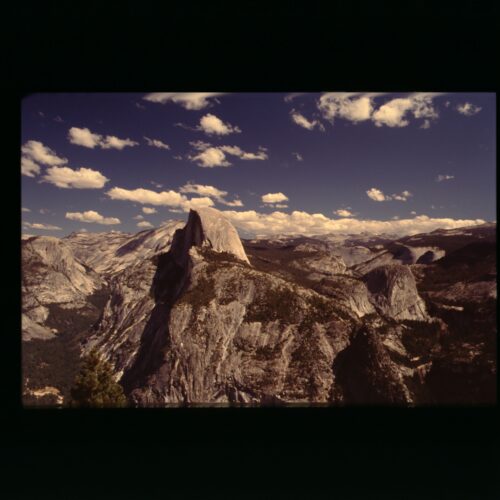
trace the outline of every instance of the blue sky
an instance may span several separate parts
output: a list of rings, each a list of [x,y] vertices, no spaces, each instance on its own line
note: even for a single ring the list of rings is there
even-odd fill
[[[24,99],[22,107],[22,203],[23,233],[63,236],[75,230],[136,232],[171,219],[185,219],[190,208],[209,205],[224,211],[242,235],[286,233],[317,234],[321,233],[374,231],[407,234],[443,227],[457,227],[496,219],[496,166],[495,93],[327,93],[248,93],[36,94]]]

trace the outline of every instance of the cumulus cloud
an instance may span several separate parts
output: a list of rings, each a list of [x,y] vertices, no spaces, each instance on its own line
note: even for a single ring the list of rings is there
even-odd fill
[[[96,147],[103,149],[116,149],[121,150],[128,146],[130,147],[137,146],[139,143],[128,138],[126,139],[121,139],[115,136],[104,136],[92,132],[87,128],[70,127],[68,134],[68,138],[70,143],[92,149]]]
[[[448,180],[450,180],[454,179],[454,175],[445,175],[439,174],[436,178],[436,182],[440,182]]]
[[[151,207],[143,207],[142,209],[143,213],[148,214],[153,214],[157,212],[157,210],[155,208]]]
[[[94,189],[101,189],[109,180],[99,172],[88,168],[82,168],[74,170],[68,167],[49,167],[43,179],[44,181],[55,185],[60,188]]]
[[[298,162],[299,161],[303,161],[303,158],[301,154],[296,152],[293,152],[292,154]]]
[[[40,166],[36,163],[30,158],[26,157],[22,157],[21,160],[21,174],[30,177],[34,177],[38,174],[40,173]]]
[[[241,133],[241,130],[236,126],[234,126],[228,123],[224,123],[221,119],[216,116],[212,114],[207,114],[200,119],[200,124],[198,129],[202,131],[208,135],[227,135],[233,133]]]
[[[336,117],[345,119],[354,122],[360,122],[370,119],[373,108],[372,100],[375,94],[349,93],[345,92],[330,92],[322,95],[318,101],[317,106],[323,117],[332,123]]]
[[[113,217],[105,217],[93,210],[82,212],[67,212],[65,216],[67,219],[74,220],[82,222],[91,223],[95,223],[105,225],[113,225],[120,224],[120,219]]]
[[[472,116],[480,112],[482,108],[475,105],[471,103],[465,102],[467,103],[460,104],[456,107],[457,111],[461,114],[465,115],[466,116]]]
[[[163,186],[163,185],[154,181],[150,181],[151,184],[157,188],[162,188]]]
[[[132,218],[135,220],[142,220],[145,218],[141,215],[137,215]]]
[[[322,123],[318,120],[309,120],[304,116],[300,113],[292,109],[290,116],[293,122],[303,128],[309,130],[313,130],[317,127],[320,131],[324,131],[324,127]]]
[[[424,121],[420,127],[422,129],[429,129],[431,125],[431,124],[430,120],[427,119],[425,120]]]
[[[346,209],[339,209],[333,212],[333,213],[341,217],[353,217],[354,215],[352,212]]]
[[[165,206],[181,210],[186,212],[192,209],[215,205],[210,197],[201,197],[188,199],[186,196],[173,190],[158,192],[141,188],[131,190],[117,187],[115,187],[106,192],[107,196],[115,200],[121,200],[150,205],[161,206]]]
[[[211,146],[211,144],[201,141],[193,141],[189,143],[199,153],[188,155],[188,158],[192,161],[197,163],[200,167],[212,168],[213,167],[227,167],[232,164],[227,159],[226,154],[235,156],[242,160],[266,160],[268,157],[266,152],[266,148],[259,147],[257,153],[251,153],[243,151],[239,146]]]
[[[189,156],[190,160],[197,163],[201,167],[209,168],[218,167],[228,167],[232,164],[227,160],[225,153],[219,148],[215,147],[210,147],[194,155]]]
[[[21,150],[23,157],[30,159],[33,162],[39,163],[44,165],[53,166],[61,165],[67,163],[67,159],[65,158],[58,157],[54,151],[47,147],[42,143],[38,141],[30,140],[25,143],[22,147]]]
[[[22,208],[22,212],[31,212],[31,210],[29,208],[23,207]]]
[[[280,192],[276,193],[270,193],[266,194],[261,197],[262,202],[267,203],[278,203],[286,201],[290,200],[289,199],[286,195]]]
[[[372,188],[368,190],[367,189],[366,193],[370,199],[374,200],[375,201],[381,202],[386,200],[384,193],[380,190],[376,188]]]
[[[156,147],[156,148],[169,150],[170,148],[171,147],[167,144],[158,139],[152,139],[145,136],[144,137],[144,138],[149,146]]]
[[[367,189],[366,193],[370,199],[379,202],[394,200],[399,201],[407,201],[409,197],[413,197],[412,193],[406,190],[399,194],[386,195],[380,190],[376,188],[372,188],[368,190]]]
[[[384,221],[372,220],[360,220],[351,218],[331,219],[319,213],[314,214],[298,211],[294,211],[290,214],[278,211],[268,214],[260,213],[252,210],[243,212],[229,211],[223,211],[224,214],[239,230],[259,235],[268,236],[276,234],[292,234],[315,235],[331,233],[337,233],[356,234],[364,232],[397,234],[401,235],[414,234],[432,231],[439,228],[448,229],[485,223],[482,219],[470,220],[460,220],[448,218],[431,218],[425,215],[418,216],[411,219],[405,219]]]
[[[158,192],[142,188],[133,189],[131,190],[118,187],[115,187],[106,192],[107,196],[114,200],[119,200],[130,201],[138,203],[159,206],[166,206],[179,207],[186,199],[186,197],[173,190]]]
[[[144,228],[150,228],[154,226],[149,222],[147,221],[142,221],[138,223],[137,222],[137,227]]]
[[[47,224],[39,223],[35,223],[23,222],[23,226],[29,228],[33,229],[50,230],[56,230],[54,231],[62,230],[62,228],[58,226]]]
[[[173,102],[179,104],[186,109],[191,110],[199,110],[205,108],[210,105],[211,99],[225,94],[224,93],[210,92],[157,92],[153,93],[150,93],[143,97],[144,100],[151,102],[163,104],[169,102]]]
[[[392,99],[381,106],[372,114],[372,119],[376,126],[380,127],[384,125],[390,127],[406,127],[409,123],[409,116],[412,115],[417,119],[421,118],[428,119],[438,119],[438,113],[433,103],[433,99],[442,94],[438,93],[414,93],[406,97]],[[428,128],[426,125],[424,128]]]
[[[213,186],[209,185],[194,184],[189,182],[180,188],[180,192],[185,193],[191,193],[210,197],[220,202],[225,202],[224,197],[227,196],[228,192],[219,189]]]

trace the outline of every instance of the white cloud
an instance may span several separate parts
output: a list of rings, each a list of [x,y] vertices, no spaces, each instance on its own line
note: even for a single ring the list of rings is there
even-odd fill
[[[155,147],[161,149],[169,150],[170,146],[167,144],[158,139],[152,139],[145,136],[144,137],[144,138],[149,146]]]
[[[381,202],[386,200],[384,193],[380,190],[376,188],[372,188],[368,190],[367,189],[366,193],[368,197],[375,201]]]
[[[82,168],[75,170],[68,167],[49,167],[43,180],[52,184],[60,188],[94,189],[101,189],[109,180],[99,172],[88,168]]]
[[[120,224],[120,219],[112,217],[105,217],[95,211],[90,210],[82,213],[80,212],[67,212],[65,217],[68,219],[73,220],[89,223],[95,223],[105,225],[113,225]]]
[[[23,145],[21,149],[22,155],[29,159],[33,162],[40,163],[44,165],[54,166],[63,164],[67,163],[67,159],[65,158],[58,157],[55,152],[38,141],[30,140]]]
[[[431,124],[430,120],[426,119],[425,119],[423,123],[420,127],[422,129],[429,129],[431,125]]]
[[[472,116],[480,112],[482,108],[475,105],[471,103],[465,102],[467,103],[460,104],[456,107],[457,111],[461,114],[465,115],[466,116]]]
[[[137,146],[139,143],[128,138],[126,139],[121,139],[115,136],[106,135],[105,137],[99,134],[92,132],[87,128],[70,127],[68,134],[68,138],[70,143],[92,149],[96,147],[103,149],[116,149],[121,150],[128,146],[130,147]]]
[[[121,150],[128,146],[131,147],[139,145],[139,143],[130,139],[120,139],[115,136],[111,136],[107,135],[101,144],[101,149],[116,149]]]
[[[350,211],[346,209],[339,209],[333,212],[333,213],[341,217],[353,217],[354,214]]]
[[[276,193],[270,193],[266,194],[261,197],[262,202],[267,203],[278,203],[286,201],[290,200],[289,199],[286,195],[280,192]]]
[[[258,148],[258,153],[252,153],[246,152],[237,146],[221,146],[218,148],[228,154],[235,156],[243,160],[264,160],[268,159],[267,152],[266,154],[267,149],[260,146]]]
[[[21,174],[30,177],[34,177],[38,174],[40,173],[40,166],[34,162],[31,158],[25,157],[23,156],[21,159]]]
[[[312,130],[317,127],[320,131],[324,131],[324,127],[322,123],[318,120],[314,120],[310,121],[300,113],[294,110],[292,110],[290,114],[292,121],[299,126],[308,130]]]
[[[446,180],[450,180],[454,179],[454,175],[445,175],[439,174],[436,178],[436,182],[441,182]]]
[[[150,93],[143,97],[144,100],[151,102],[164,104],[168,102],[173,102],[179,104],[186,109],[191,110],[199,110],[207,107],[210,103],[209,99],[224,95],[224,93],[210,92],[196,92],[192,93],[186,92],[156,92],[154,93]]]
[[[230,166],[231,164],[227,159],[226,154],[232,155],[244,160],[266,160],[268,157],[266,152],[266,148],[259,147],[257,153],[247,153],[237,146],[211,146],[210,144],[203,141],[193,141],[189,143],[200,153],[187,156],[192,162],[197,162],[198,166],[210,168],[219,166],[226,167]]]
[[[338,92],[330,92],[322,95],[319,99],[317,105],[318,109],[322,112],[323,117],[332,123],[336,117],[345,119],[354,122],[359,122],[369,120],[373,109],[372,98],[373,94],[369,94]]]
[[[236,126],[234,126],[228,123],[224,123],[221,119],[216,116],[212,114],[207,114],[200,119],[199,130],[203,131],[208,135],[227,135],[233,133],[241,133],[241,130]]]
[[[102,139],[101,135],[93,133],[87,128],[83,128],[71,127],[68,133],[68,138],[70,143],[92,149],[100,145]]]
[[[197,162],[198,166],[207,168],[218,167],[228,167],[232,164],[226,159],[225,153],[218,148],[214,147],[210,147],[194,155],[189,157],[190,161]]]
[[[186,212],[191,209],[195,210],[198,208],[208,207],[212,207],[214,204],[211,198],[207,197],[200,197],[198,198],[192,198],[183,202],[181,208]]]
[[[301,154],[296,152],[292,152],[292,154],[298,162],[299,161],[303,161],[303,158]]]
[[[433,104],[433,99],[443,94],[437,93],[414,93],[406,97],[393,99],[380,106],[372,115],[372,119],[376,126],[380,127],[384,125],[391,127],[406,127],[409,123],[409,115],[412,114],[415,118],[438,119],[438,113]],[[428,128],[425,124],[424,120],[424,128]]]
[[[30,212],[32,211],[28,208],[22,207],[22,212]]]
[[[425,215],[418,216],[411,219],[405,219],[385,221],[371,220],[360,220],[352,218],[331,219],[321,214],[310,214],[306,212],[295,211],[290,214],[278,211],[268,214],[260,213],[252,210],[242,212],[226,211],[222,213],[240,230],[256,234],[267,236],[275,234],[299,234],[310,235],[332,233],[340,233],[357,234],[362,232],[387,233],[402,235],[433,231],[438,228],[448,229],[485,223],[482,219],[470,220],[459,220],[448,218],[430,218]]]
[[[214,205],[213,201],[208,197],[200,197],[188,199],[186,196],[173,190],[165,191],[159,193],[149,190],[141,188],[131,190],[115,187],[106,192],[110,199],[128,201],[144,204],[159,206],[165,206],[184,211],[188,211],[192,208],[194,209]]]
[[[162,188],[163,186],[163,185],[154,181],[150,181],[151,184],[157,188]]]
[[[207,185],[194,184],[189,182],[181,187],[179,192],[186,193],[191,193],[210,197],[220,202],[225,202],[224,197],[227,196],[228,192],[219,189],[213,186]]]
[[[145,217],[141,215],[137,215],[132,218],[135,220],[143,220],[144,218]]]
[[[144,228],[150,228],[154,226],[149,222],[147,221],[142,221],[138,223],[137,222],[137,227]]]
[[[418,213],[414,211],[409,212],[412,214],[410,215],[415,215]]]
[[[414,196],[409,191],[405,190],[400,194],[386,195],[380,190],[376,188],[372,188],[368,190],[367,189],[366,193],[370,199],[379,202],[394,200],[401,201],[407,201],[409,197]]]
[[[23,226],[33,229],[50,230],[61,230],[62,228],[58,226],[47,224],[39,223],[35,223],[23,222]]]
[[[106,193],[111,199],[118,200],[130,201],[143,204],[159,206],[163,206],[180,207],[186,200],[185,196],[172,190],[159,192],[160,193],[154,191],[142,188],[132,189],[132,190],[116,187],[115,187],[106,192]]]
[[[414,196],[408,191],[404,191],[400,194],[394,194],[385,198],[388,200],[407,201],[409,197],[410,197]]]
[[[143,213],[148,214],[152,214],[157,213],[157,210],[155,208],[149,207],[143,207],[142,209]]]

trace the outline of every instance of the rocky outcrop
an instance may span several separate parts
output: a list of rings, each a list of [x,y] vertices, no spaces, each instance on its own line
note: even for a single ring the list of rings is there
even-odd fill
[[[408,267],[401,265],[387,265],[385,266],[379,266],[364,276],[363,279],[368,289],[370,300],[379,313],[396,320],[406,320],[427,321],[429,319],[424,302],[419,295],[416,287],[415,278]]]
[[[169,250],[176,230],[181,229],[186,223],[174,220],[166,223],[157,228],[140,232],[134,235],[119,232],[97,233],[73,233],[63,239],[72,249],[75,256],[98,273],[107,278],[111,277],[131,266]]]
[[[338,274],[343,274],[346,270],[346,266],[341,257],[337,257],[332,255],[321,252],[317,252],[315,255],[298,259],[292,262],[291,266],[301,270],[309,271],[311,274],[309,275],[311,279],[315,280],[320,279]]]
[[[335,392],[336,398],[340,403],[348,405],[396,405],[409,406],[413,401],[412,396],[405,382],[404,372],[392,361],[389,353],[382,341],[378,332],[369,327],[364,327],[357,332],[349,346],[336,357],[333,366],[336,382]]]
[[[376,312],[374,307],[370,301],[368,290],[364,282],[356,278],[343,275],[345,276],[336,276],[321,280],[321,282],[314,289],[324,295],[331,297],[355,313],[358,317],[362,317],[368,314],[372,314]]]
[[[193,264],[188,288],[173,305],[167,319],[167,326],[156,320],[152,327],[156,334],[167,338],[161,359],[152,372],[142,376],[135,374],[135,381],[126,380],[131,395],[138,405],[144,406],[166,403],[259,403],[263,401],[286,402],[328,402],[333,382],[331,365],[336,355],[349,342],[349,335],[356,320],[349,311],[314,292],[291,284],[277,277],[257,271],[235,260],[222,261],[214,252],[203,253],[192,249]]]
[[[59,330],[49,324],[59,310],[73,311],[84,316],[96,309],[89,301],[89,297],[104,286],[103,280],[91,269],[75,258],[71,248],[64,241],[57,238],[44,236],[32,238],[22,242],[22,305],[23,317],[22,326],[24,339],[29,340],[33,338],[49,338]]]

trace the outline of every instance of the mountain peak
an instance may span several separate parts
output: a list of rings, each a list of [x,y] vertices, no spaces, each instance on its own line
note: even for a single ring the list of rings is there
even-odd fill
[[[188,221],[186,225],[186,234],[191,236],[187,243],[190,248],[192,245],[201,246],[208,246],[213,250],[217,252],[228,252],[244,262],[249,263],[249,261],[242,244],[239,236],[235,228],[229,220],[218,210],[208,207],[204,207],[190,211]]]

